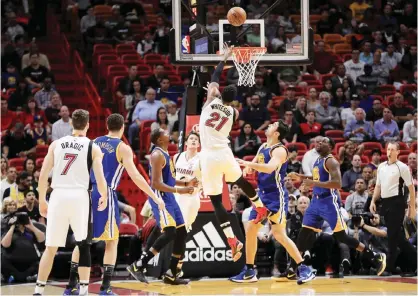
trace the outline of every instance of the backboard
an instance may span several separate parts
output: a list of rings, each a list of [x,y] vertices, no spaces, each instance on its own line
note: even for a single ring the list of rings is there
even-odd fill
[[[258,7],[243,7],[247,12],[247,21],[240,27],[231,26],[225,16],[231,7],[240,5],[232,5],[233,0],[173,0],[172,4],[173,10],[173,15],[172,19],[173,27],[170,33],[170,45],[171,63],[179,65],[212,66],[218,64],[222,59],[221,53],[223,41],[236,46],[247,46],[266,47],[267,51],[260,59],[259,65],[268,66],[304,65],[312,63],[313,51],[313,32],[309,27],[309,5],[308,0],[300,0],[300,12],[291,15],[287,9],[288,5],[285,0],[278,0],[268,7],[260,0],[250,1],[260,3]],[[285,43],[283,36],[283,30],[286,37]],[[231,58],[228,63],[232,65]]]

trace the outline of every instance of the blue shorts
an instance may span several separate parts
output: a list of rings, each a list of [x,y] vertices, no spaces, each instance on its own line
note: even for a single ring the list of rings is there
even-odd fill
[[[258,193],[259,198],[260,198],[264,205],[269,211],[268,219],[271,224],[282,224],[286,225],[286,215],[288,211],[288,194],[287,190],[279,189],[267,192],[260,189]],[[253,208],[250,214],[249,219],[250,221],[255,219],[257,215],[255,208]]]
[[[93,240],[116,240],[119,238],[119,234],[120,216],[116,191],[108,188],[108,199],[107,208],[102,211],[97,211],[98,205],[98,201],[101,196],[97,189],[98,188],[93,184],[93,189],[91,195],[92,202],[93,234]]]
[[[324,220],[328,222],[332,230],[336,232],[346,229],[346,225],[340,211],[340,207],[341,205],[340,200],[336,194],[335,196],[331,196],[318,198],[317,196],[312,197],[311,203],[305,213],[303,219],[303,227],[309,228],[315,231],[320,232]]]
[[[154,190],[157,196],[162,197],[163,201],[165,202],[165,206],[166,210],[162,212],[159,209],[157,204],[150,198],[148,198],[152,209],[152,211],[158,227],[162,230],[167,227],[173,227],[171,226],[178,227],[185,225],[181,210],[177,202],[173,193],[162,192]]]

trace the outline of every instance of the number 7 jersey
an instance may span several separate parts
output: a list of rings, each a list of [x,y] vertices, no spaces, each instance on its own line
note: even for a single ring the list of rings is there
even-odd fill
[[[202,150],[215,148],[219,148],[228,147],[229,141],[228,137],[229,135],[235,120],[235,109],[231,106],[225,106],[220,98],[216,98],[209,104],[203,108],[200,118],[199,124],[199,128],[201,143]]]

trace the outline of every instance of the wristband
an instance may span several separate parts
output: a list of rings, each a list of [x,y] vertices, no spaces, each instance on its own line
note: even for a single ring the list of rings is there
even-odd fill
[[[175,193],[179,193],[177,191],[177,187],[175,187]]]

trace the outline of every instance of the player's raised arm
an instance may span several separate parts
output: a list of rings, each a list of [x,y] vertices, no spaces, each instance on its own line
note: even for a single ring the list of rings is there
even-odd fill
[[[54,150],[57,142],[53,142],[49,147],[48,152],[44,159],[41,170],[38,183],[39,203],[39,209],[42,216],[46,218],[47,214],[48,205],[46,201],[46,195],[48,184],[48,178],[50,173],[53,168],[54,164]]]
[[[104,175],[102,162],[103,154],[100,148],[95,144],[93,144],[92,151],[92,167],[97,184],[97,187],[101,197],[99,201],[99,210],[104,210],[107,206],[107,198],[108,200],[107,191],[107,183]]]
[[[160,209],[164,208],[164,203],[162,199],[157,197],[156,195],[149,185],[143,177],[139,172],[136,167],[133,160],[133,153],[130,147],[124,143],[121,142],[119,150],[122,159],[122,163],[127,172],[129,176],[135,184],[139,188],[155,201],[155,203],[159,205]]]
[[[214,72],[212,75],[211,82],[208,86],[207,93],[207,99],[203,107],[204,108],[213,101],[214,98],[219,97],[220,97],[219,87],[219,83],[220,79],[225,63],[232,53],[232,48],[228,47],[229,46],[225,43],[223,48],[224,56],[224,60],[219,63]]]
[[[260,163],[243,161],[244,160],[238,160],[238,162],[242,165],[244,165],[249,167],[255,170],[260,172],[269,174],[276,170],[279,170],[284,162],[286,162],[287,157],[287,153],[285,149],[281,147],[278,147],[272,151],[272,156],[269,162],[265,164]]]
[[[331,180],[324,182],[316,181],[308,179],[305,179],[303,183],[308,186],[314,186],[323,188],[334,189],[340,189],[342,186],[342,181],[339,162],[335,159],[335,158],[331,157],[326,160],[325,165],[329,172]]]

